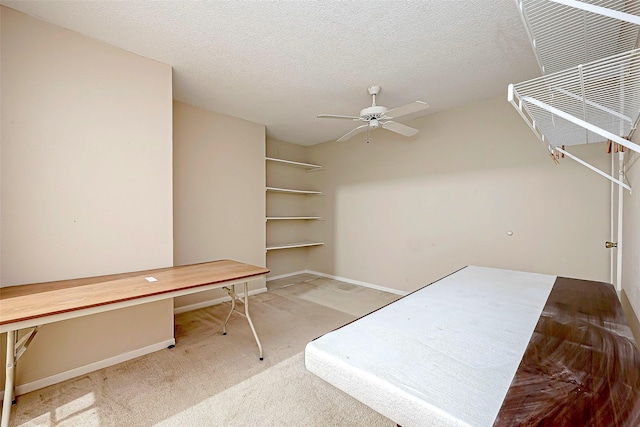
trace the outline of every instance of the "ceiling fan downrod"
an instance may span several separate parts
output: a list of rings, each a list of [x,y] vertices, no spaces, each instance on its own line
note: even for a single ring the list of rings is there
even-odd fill
[[[381,87],[377,85],[373,85],[368,87],[368,93],[373,96],[372,106],[376,106],[376,95],[378,95],[380,93]]]

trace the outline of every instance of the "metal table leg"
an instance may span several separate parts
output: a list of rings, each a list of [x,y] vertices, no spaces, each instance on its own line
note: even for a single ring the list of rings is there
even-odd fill
[[[249,313],[249,302],[248,283],[244,281],[244,306],[245,316],[249,324],[257,344],[259,349],[260,360],[263,360],[263,352],[262,347]]]
[[[22,336],[21,340],[17,340],[17,330],[7,331],[7,347],[6,370],[6,374],[2,418],[0,422],[0,427],[8,427],[11,409],[11,405],[15,403],[15,387],[16,367],[17,361],[26,350],[38,332],[39,326],[36,326]]]
[[[14,395],[15,369],[15,337],[16,331],[7,331],[7,342],[6,365],[6,374],[1,423],[1,427],[9,427],[9,421]]]
[[[230,286],[232,287],[231,288],[225,287],[222,288],[227,292],[231,299],[231,305],[232,303],[231,309],[227,316],[223,325],[223,335],[226,335],[226,327],[228,323],[233,312],[236,311],[236,301],[235,284]]]
[[[231,299],[232,305],[231,309],[223,325],[223,335],[226,335],[226,326],[231,316],[234,311],[247,319],[252,332],[258,346],[259,352],[260,360],[263,360],[263,350],[261,344],[254,326],[249,313],[249,300],[248,283],[244,281],[244,296],[242,299],[238,297],[235,291],[235,285],[231,285],[231,288],[227,287],[222,288],[227,292]],[[244,306],[244,313],[239,312],[235,309],[236,305],[236,300],[242,302]]]

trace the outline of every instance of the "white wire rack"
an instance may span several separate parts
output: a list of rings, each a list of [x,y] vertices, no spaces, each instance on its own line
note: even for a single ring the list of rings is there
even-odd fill
[[[631,190],[627,184],[583,161],[565,150],[566,146],[609,140],[640,153],[640,146],[628,140],[638,125],[640,113],[640,49],[636,49],[640,32],[640,0],[515,0],[528,33],[543,76],[522,83],[509,85],[508,99],[542,142],[556,163],[560,153],[580,163],[625,188]]]
[[[548,144],[550,150],[557,146],[566,146],[603,141],[609,139],[636,151],[640,151],[640,146],[625,139],[636,127],[640,110],[640,48],[624,53],[559,72],[509,86],[509,100],[520,113],[543,143]]]
[[[554,73],[581,64],[587,63],[631,50],[635,47],[640,29],[640,0],[516,0],[540,67],[543,74]]]

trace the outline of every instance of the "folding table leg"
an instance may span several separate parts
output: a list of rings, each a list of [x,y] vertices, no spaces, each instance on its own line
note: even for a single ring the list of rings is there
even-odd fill
[[[15,337],[16,331],[7,331],[7,344],[6,367],[6,373],[4,394],[2,416],[0,427],[9,427],[9,420],[14,397],[15,367]]]
[[[260,360],[263,360],[263,352],[261,344],[255,329],[253,323],[249,314],[249,302],[248,287],[248,283],[244,281],[244,302],[245,316],[249,324],[257,344],[259,349]]]
[[[231,285],[231,289],[227,287],[223,287],[224,290],[226,290],[231,299],[231,305],[232,303],[231,309],[227,316],[223,325],[223,335],[226,335],[226,327],[228,323],[233,312],[235,311],[236,301],[235,284]]]
[[[223,335],[226,335],[226,326],[231,316],[234,311],[247,319],[250,327],[259,349],[260,360],[263,360],[263,350],[261,344],[254,326],[249,314],[249,306],[248,283],[244,281],[244,298],[240,299],[237,295],[235,291],[235,285],[231,285],[231,288],[225,286],[223,289],[227,292],[231,299],[232,305],[231,309],[223,325]],[[244,313],[239,312],[235,309],[236,305],[236,300],[240,300],[244,305]]]

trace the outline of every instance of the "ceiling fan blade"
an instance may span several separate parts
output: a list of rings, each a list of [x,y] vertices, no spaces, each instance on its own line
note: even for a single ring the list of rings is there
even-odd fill
[[[324,114],[317,115],[317,118],[330,118],[343,119],[360,120],[360,117],[356,116],[336,115],[325,114]]]
[[[349,139],[356,134],[362,132],[367,129],[369,125],[368,123],[357,127],[341,137],[336,141],[340,142],[345,141]]]
[[[387,121],[382,123],[383,128],[400,134],[408,137],[412,136],[418,133],[418,129],[413,128],[396,122],[391,121]]]
[[[415,102],[399,107],[389,110],[384,114],[389,118],[397,118],[406,115],[418,112],[429,108],[429,105],[425,102],[419,101],[415,101]]]

